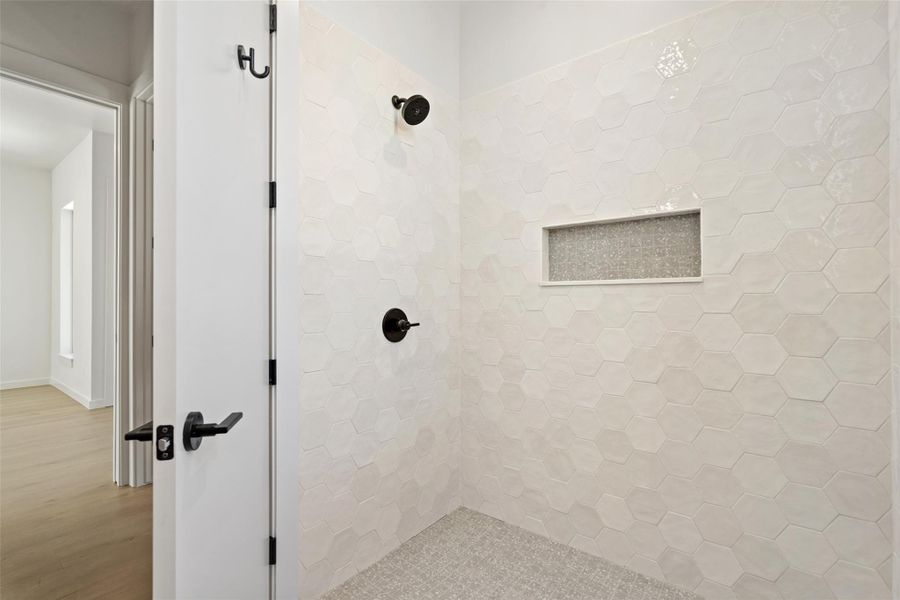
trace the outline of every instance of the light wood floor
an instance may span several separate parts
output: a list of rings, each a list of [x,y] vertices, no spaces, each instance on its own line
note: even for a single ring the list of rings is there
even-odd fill
[[[101,599],[138,600],[151,597],[152,533],[152,487],[120,488],[112,482],[112,408],[89,411],[54,387],[42,386],[0,392],[0,596],[5,600]]]

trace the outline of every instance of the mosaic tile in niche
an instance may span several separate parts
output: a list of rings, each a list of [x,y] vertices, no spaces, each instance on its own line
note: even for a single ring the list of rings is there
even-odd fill
[[[685,214],[647,217],[618,221],[591,223],[548,229],[547,257],[549,281],[595,281],[700,277],[701,271],[700,215],[697,211]]]

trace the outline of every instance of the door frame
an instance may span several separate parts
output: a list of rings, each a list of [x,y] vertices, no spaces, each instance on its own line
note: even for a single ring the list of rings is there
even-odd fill
[[[104,326],[112,323],[112,331],[106,331],[105,338],[106,355],[112,359],[104,368],[104,396],[112,395],[112,401],[105,404],[113,406],[113,458],[112,479],[119,486],[129,485],[127,447],[123,437],[127,429],[122,428],[122,414],[128,412],[128,363],[130,300],[128,287],[129,259],[128,248],[129,240],[128,221],[130,212],[128,186],[124,171],[128,155],[128,130],[125,126],[128,115],[128,108],[118,86],[58,64],[21,52],[11,52],[3,46],[4,59],[0,71],[0,77],[41,89],[115,110],[114,158],[115,164],[114,171],[115,177],[113,209],[113,221],[115,228],[112,245],[104,268],[112,280],[112,292],[104,306]],[[56,83],[50,79],[67,83]]]
[[[274,569],[275,598],[295,600],[299,597],[299,547],[300,535],[299,504],[300,498],[298,477],[300,449],[298,430],[300,415],[299,393],[300,377],[298,305],[300,301],[298,225],[299,221],[300,151],[300,112],[298,108],[301,96],[300,75],[300,4],[298,0],[277,0],[278,29],[274,36],[274,50],[273,59],[278,75],[273,89],[276,127],[274,168],[278,184],[277,218],[275,223],[276,327],[278,366],[276,440],[276,514],[275,529],[278,542],[277,564]]]
[[[132,97],[130,105],[130,134],[131,146],[129,170],[130,213],[129,230],[131,265],[129,270],[128,289],[132,304],[129,337],[131,341],[128,350],[128,395],[127,409],[120,412],[120,427],[126,431],[136,428],[153,419],[152,406],[152,340],[153,272],[153,84],[151,82]],[[152,483],[152,450],[149,444],[130,444],[122,438],[117,442],[123,446],[120,451],[125,461],[129,485],[136,487]]]

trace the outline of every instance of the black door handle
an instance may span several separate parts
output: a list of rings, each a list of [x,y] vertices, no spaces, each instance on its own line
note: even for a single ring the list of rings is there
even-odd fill
[[[243,412],[234,412],[229,415],[220,423],[204,423],[203,416],[201,412],[190,412],[186,419],[183,431],[183,443],[186,451],[194,451],[200,447],[203,437],[209,437],[218,435],[228,433],[243,416]]]
[[[124,439],[127,441],[152,441],[153,437],[153,421],[152,420],[124,434]]]

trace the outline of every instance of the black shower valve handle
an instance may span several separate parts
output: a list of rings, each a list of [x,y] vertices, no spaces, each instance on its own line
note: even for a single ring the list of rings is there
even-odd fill
[[[420,323],[411,323],[405,319],[400,319],[398,322],[398,327],[403,331],[407,331],[411,328],[420,326]]]
[[[382,332],[388,341],[396,343],[403,340],[411,328],[421,326],[418,322],[412,323],[408,318],[404,311],[398,308],[392,308],[386,312],[382,320]]]

